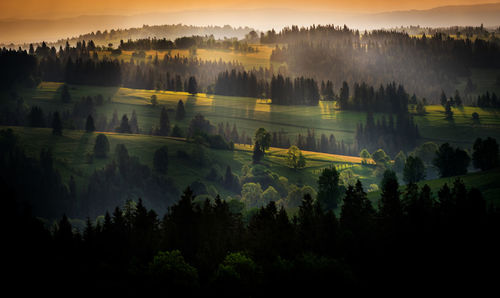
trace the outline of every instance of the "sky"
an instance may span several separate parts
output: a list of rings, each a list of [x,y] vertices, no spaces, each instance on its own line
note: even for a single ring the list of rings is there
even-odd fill
[[[248,0],[244,1],[238,0],[179,0],[175,1],[161,0],[70,0],[0,0],[0,19],[7,19],[11,18],[24,19],[41,18],[45,19],[71,17],[82,15],[97,14],[111,14],[132,15],[156,12],[167,12],[185,10],[249,9],[264,8],[285,8],[301,10],[327,10],[339,12],[374,13],[378,12],[414,9],[418,10],[450,5],[464,5],[499,2],[498,1],[478,0],[385,0],[381,1],[373,0],[309,0],[305,1],[291,0]]]

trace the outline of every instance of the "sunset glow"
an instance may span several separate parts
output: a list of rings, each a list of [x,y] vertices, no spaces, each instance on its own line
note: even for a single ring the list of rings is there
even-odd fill
[[[2,0],[0,4],[0,18],[58,18],[91,14],[123,14],[130,15],[147,13],[168,12],[186,10],[246,9],[279,8],[302,10],[327,10],[341,12],[379,12],[399,10],[409,10],[414,9],[418,10],[450,5],[467,5],[483,3],[494,3],[499,1],[477,0],[423,0],[418,2],[407,0],[386,0],[382,1],[356,0],[349,1],[333,0],[290,1],[286,0],[268,1],[261,0],[249,1],[238,0],[234,1],[219,0],[211,1],[197,0],[175,1],[153,0],[134,1],[110,0],[106,1],[94,0],[83,1],[47,0],[43,1],[37,0],[27,0],[23,1],[13,0]]]

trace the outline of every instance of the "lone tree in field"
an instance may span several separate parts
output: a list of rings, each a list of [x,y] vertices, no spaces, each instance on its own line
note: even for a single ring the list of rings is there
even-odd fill
[[[136,134],[138,134],[140,132],[138,124],[137,115],[135,109],[134,111],[133,109],[131,118],[129,122],[131,133]]]
[[[170,130],[170,124],[167,111],[165,107],[162,107],[160,118],[159,128],[158,129],[157,134],[162,136],[166,136],[169,134]]]
[[[197,82],[194,76],[190,76],[192,77],[189,77],[187,92],[193,95],[194,95],[198,93],[198,89]]]
[[[62,136],[62,124],[59,113],[60,112],[56,111],[53,116],[52,125],[53,131],[51,132],[55,135]]]
[[[67,84],[64,84],[62,88],[61,97],[62,102],[67,103],[69,103],[71,100],[71,96],[69,92],[69,89]]]
[[[258,128],[255,134],[254,140],[253,161],[254,163],[258,163],[263,157],[265,153],[266,150],[269,149],[271,140],[271,136],[269,132],[268,132],[263,128]]]
[[[157,97],[156,95],[152,95],[151,98],[151,103],[154,108],[158,103]]]
[[[105,158],[109,152],[110,148],[109,142],[105,134],[99,134],[96,139],[94,149],[94,153],[95,157],[100,158]]]
[[[445,105],[445,118],[448,120],[453,120],[453,111],[451,109],[451,103],[449,102],[448,101]]]
[[[162,147],[156,150],[154,154],[154,168],[158,173],[165,174],[167,173],[168,163],[168,149],[166,146],[162,146]]]
[[[445,107],[447,105],[448,101],[447,97],[444,91],[443,90],[440,96],[440,102],[443,107]]]
[[[300,150],[297,146],[292,146],[288,149],[287,156],[287,162],[289,166],[295,169],[301,168],[305,167],[306,163],[306,162],[305,158]]]
[[[424,164],[420,158],[416,157],[414,157],[410,155],[406,160],[406,162],[403,171],[403,178],[406,183],[409,184],[415,183],[420,181],[424,179],[425,177],[425,168]]]
[[[360,157],[362,158],[362,162],[363,164],[367,164],[368,163],[368,159],[372,158],[371,157],[371,156],[367,149],[363,149],[360,153]]]
[[[177,121],[183,120],[185,117],[186,112],[185,111],[184,105],[182,100],[179,100],[178,104],[177,105],[176,111],[175,118]]]
[[[454,100],[454,104],[457,108],[458,107],[462,106],[463,103],[458,90],[455,91]]]
[[[88,115],[86,122],[86,132],[91,132],[95,131],[95,127],[93,117],[90,115]]]
[[[499,165],[499,147],[495,139],[488,137],[485,141],[480,138],[476,139],[476,140],[473,146],[473,155],[472,153],[473,164],[475,168],[478,168],[484,171],[485,170],[493,169]]]
[[[339,175],[335,167],[334,166],[323,169],[323,170],[318,180],[318,190],[317,199],[323,208],[327,210],[332,210],[338,207],[339,199],[340,201],[341,191],[339,185]]]
[[[122,119],[120,125],[118,129],[118,132],[123,133],[131,133],[131,128],[129,122],[129,120],[126,114],[125,113],[122,117]]]
[[[386,154],[384,150],[380,149],[379,149],[372,154],[372,158],[377,165],[385,165],[390,161],[390,157]]]
[[[349,87],[347,82],[345,80],[340,90],[340,92],[338,104],[341,110],[347,108],[349,99]]]

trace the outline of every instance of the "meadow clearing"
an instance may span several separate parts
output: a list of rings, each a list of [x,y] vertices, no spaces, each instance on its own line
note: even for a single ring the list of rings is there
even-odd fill
[[[291,106],[271,105],[269,101],[252,98],[211,95],[200,93],[194,96],[184,92],[146,90],[112,87],[78,86],[74,85],[69,88],[74,103],[83,96],[94,96],[102,93],[106,103],[97,109],[97,115],[106,115],[109,122],[115,109],[120,117],[124,114],[131,116],[132,110],[136,111],[141,132],[147,134],[158,122],[161,106],[165,106],[169,111],[171,126],[177,124],[185,131],[194,115],[200,113],[214,125],[222,122],[236,125],[240,136],[244,131],[247,136],[251,136],[257,128],[262,127],[271,132],[283,130],[293,143],[298,134],[307,135],[308,129],[314,129],[317,139],[323,134],[328,136],[333,133],[337,140],[342,140],[346,143],[353,143],[357,123],[365,121],[366,113],[360,112],[338,110],[334,102],[320,101],[319,106]],[[452,108],[454,115],[453,120],[445,120],[444,107],[436,105],[426,107],[427,113],[423,115],[414,115],[414,119],[419,128],[421,136],[420,142],[433,141],[438,143],[447,142],[469,148],[477,137],[493,137],[500,140],[500,110],[475,107]],[[45,111],[72,109],[73,103],[62,104],[60,97],[61,83],[43,82],[35,89],[27,89],[20,93],[27,105],[38,105]],[[186,118],[181,121],[174,120],[176,104],[179,100],[183,100],[186,110]],[[154,108],[149,100],[153,94],[157,96],[159,105]],[[480,117],[478,121],[471,119],[474,112],[478,113]],[[375,118],[383,116],[381,114],[375,114]]]
[[[246,53],[230,50],[232,49],[196,49],[196,54],[192,55],[188,49],[159,50],[151,50],[145,51],[145,58],[134,57],[133,59],[137,61],[144,61],[146,62],[152,59],[157,55],[158,59],[162,59],[167,54],[174,56],[178,55],[182,57],[191,57],[200,59],[206,61],[213,61],[234,62],[236,61],[242,64],[244,68],[248,70],[261,68],[268,68],[272,65],[276,71],[282,63],[270,62],[271,51],[275,48],[267,45],[255,44],[250,44],[250,46],[257,49],[257,52],[251,53]],[[98,51],[99,58],[107,57],[109,58],[128,61],[132,58],[132,54],[136,51],[122,51],[120,55],[112,55],[110,51]]]
[[[69,181],[70,175],[74,177],[78,189],[84,190],[87,185],[88,177],[96,170],[101,169],[114,158],[114,150],[117,144],[124,144],[128,150],[130,156],[137,156],[141,162],[152,168],[154,152],[163,145],[167,146],[169,157],[168,176],[172,178],[178,188],[182,190],[196,180],[201,181],[208,185],[214,185],[223,198],[229,195],[237,195],[218,184],[208,180],[207,176],[213,166],[216,170],[222,177],[228,165],[234,173],[240,176],[244,165],[250,165],[252,161],[252,146],[237,145],[234,151],[204,148],[208,166],[200,166],[187,159],[178,156],[179,149],[189,154],[196,145],[181,139],[167,137],[131,134],[124,134],[105,132],[110,144],[110,152],[108,158],[94,158],[92,163],[87,163],[86,154],[93,152],[96,137],[99,133],[87,133],[83,131],[65,130],[62,137],[54,136],[50,128],[10,127],[0,126],[0,129],[11,128],[20,139],[21,145],[29,156],[38,158],[42,148],[49,148],[53,153],[55,165],[59,170],[64,181]],[[270,148],[262,164],[266,168],[281,176],[287,177],[290,183],[298,185],[309,185],[316,189],[318,178],[323,168],[334,166],[340,171],[351,169],[356,177],[368,185],[376,182],[376,178],[372,174],[373,166],[362,164],[360,158],[345,156],[303,151],[307,164],[305,168],[297,170],[288,167],[286,160],[286,150],[278,148]]]

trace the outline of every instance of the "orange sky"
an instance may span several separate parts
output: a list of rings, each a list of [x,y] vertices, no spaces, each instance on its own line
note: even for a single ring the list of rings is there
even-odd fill
[[[53,18],[70,17],[85,14],[124,14],[129,15],[153,12],[163,12],[181,10],[206,9],[244,9],[276,7],[284,7],[294,9],[323,10],[358,12],[377,12],[397,10],[420,9],[427,9],[439,6],[450,5],[461,5],[499,2],[488,0],[386,0],[381,1],[373,0],[309,0],[305,1],[287,0],[270,1],[266,0],[249,0],[245,1],[237,0],[228,1],[222,0],[181,0],[177,1],[159,0],[83,0],[0,0],[0,18]]]

